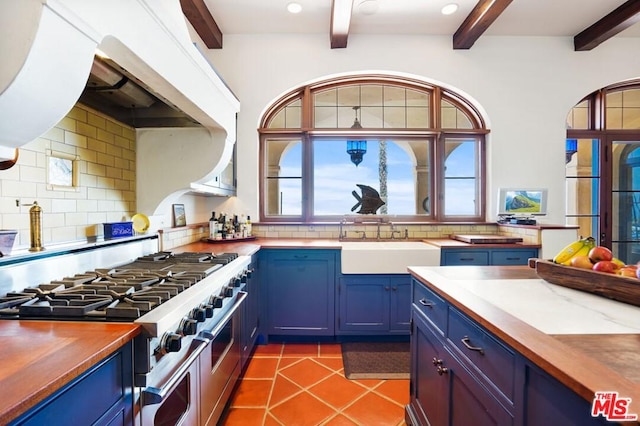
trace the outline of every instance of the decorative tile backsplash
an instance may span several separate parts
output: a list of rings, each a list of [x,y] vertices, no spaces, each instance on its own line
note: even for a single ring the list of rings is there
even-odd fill
[[[395,232],[394,239],[404,239],[406,234],[409,239],[447,238],[452,234],[498,234],[498,224],[467,225],[463,224],[393,224]],[[255,236],[269,238],[338,238],[341,229],[340,225],[336,224],[293,225],[283,224],[271,225],[253,224],[253,231]],[[377,238],[378,227],[374,224],[347,224],[342,227],[342,233],[346,232],[348,239],[362,238],[361,231],[365,232],[366,238],[373,239]],[[380,224],[380,239],[390,239],[392,230],[389,223]]]
[[[398,231],[393,238],[401,240],[405,238],[405,231],[408,239],[415,240],[434,238],[448,238],[452,234],[500,235],[523,238],[523,244],[540,244],[541,238],[539,229],[535,228],[513,227],[502,226],[495,224],[394,224],[394,230]],[[347,232],[347,239],[356,239],[362,237],[361,231],[365,232],[367,239],[376,239],[378,226],[369,224],[349,224],[342,227],[338,224],[314,224],[310,225],[292,224],[257,224],[253,223],[253,236],[265,238],[314,239],[338,239],[340,231]],[[200,223],[181,228],[165,229],[160,231],[161,248],[166,251],[182,245],[199,241],[204,238],[208,237],[208,223]],[[385,223],[380,226],[380,239],[391,239],[391,224]]]
[[[18,231],[15,247],[30,247],[29,204],[37,201],[42,210],[42,238],[44,246],[72,241],[83,241],[96,235],[96,224],[128,220],[135,211],[136,193],[136,141],[135,129],[115,121],[81,104],[77,104],[59,123],[42,136],[20,148],[18,162],[11,168],[0,172],[0,229],[13,229]],[[69,165],[77,169],[61,182],[74,185],[59,185],[60,181],[50,178],[51,158],[59,158],[53,163]]]

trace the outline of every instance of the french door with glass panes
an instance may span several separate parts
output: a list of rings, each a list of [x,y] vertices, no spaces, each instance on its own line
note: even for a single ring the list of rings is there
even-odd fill
[[[567,216],[567,223],[577,225],[581,236],[594,236],[598,244],[611,248],[615,256],[628,264],[634,264],[640,261],[640,138],[629,136],[607,136],[604,140],[584,138],[567,140],[566,172]]]
[[[610,181],[611,185],[610,198],[607,203],[610,207],[605,234],[605,245],[611,247],[615,255],[627,264],[636,264],[640,259],[640,140],[636,137],[627,141],[620,137],[610,138],[607,144],[611,153],[609,166],[611,175]]]

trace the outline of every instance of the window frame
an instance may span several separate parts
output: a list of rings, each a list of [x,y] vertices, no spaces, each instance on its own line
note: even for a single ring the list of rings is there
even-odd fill
[[[313,172],[312,141],[317,138],[372,139],[392,141],[396,139],[406,140],[413,139],[432,140],[429,167],[434,172],[429,184],[429,193],[434,195],[430,201],[430,214],[394,215],[395,220],[399,221],[419,223],[436,223],[440,222],[473,223],[485,222],[486,212],[486,136],[489,132],[485,125],[485,121],[477,108],[456,93],[418,80],[394,76],[370,75],[361,75],[328,79],[291,90],[272,104],[263,115],[258,131],[259,135],[259,200],[266,200],[267,190],[267,170],[266,146],[269,140],[276,139],[300,140],[302,144],[302,211],[300,215],[285,216],[268,214],[266,201],[260,202],[259,214],[261,223],[296,223],[337,222],[345,215],[318,216],[313,214]],[[313,97],[315,92],[346,86],[364,84],[377,84],[427,92],[429,99],[429,122],[431,126],[427,128],[409,128],[377,129],[314,128],[313,116],[314,112]],[[479,198],[478,214],[467,216],[445,216],[444,211],[444,141],[453,138],[473,138],[478,144],[477,184],[476,191]],[[441,99],[444,99],[463,112],[471,123],[471,128],[442,128]],[[301,109],[300,128],[270,128],[270,124],[275,117],[291,103],[299,99]]]

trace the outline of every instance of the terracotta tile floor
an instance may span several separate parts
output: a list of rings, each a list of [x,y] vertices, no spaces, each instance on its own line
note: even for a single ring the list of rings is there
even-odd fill
[[[404,425],[404,406],[409,402],[409,380],[347,380],[344,375],[340,343],[272,343],[268,345],[257,346],[243,378],[239,384],[221,423],[228,426],[247,426],[258,425],[279,426],[348,426],[358,425],[369,426],[393,426]]]

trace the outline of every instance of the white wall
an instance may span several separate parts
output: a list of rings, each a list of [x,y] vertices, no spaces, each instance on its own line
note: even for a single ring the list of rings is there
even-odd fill
[[[470,50],[453,50],[451,37],[351,35],[346,49],[330,49],[328,35],[264,35],[258,36],[225,34],[223,49],[206,51],[208,56],[222,77],[240,99],[241,105],[238,121],[238,199],[233,201],[235,211],[246,212],[258,219],[258,137],[256,129],[264,109],[282,94],[297,86],[335,74],[375,71],[412,75],[456,89],[474,99],[486,114],[491,132],[488,138],[488,220],[494,220],[497,189],[501,186],[549,187],[549,215],[540,221],[547,223],[564,223],[564,145],[566,116],[571,107],[592,91],[612,83],[640,76],[640,58],[637,38],[614,38],[589,52],[573,52],[573,38],[531,37],[481,37]],[[213,210],[222,202],[229,204],[229,200],[212,199],[210,203]]]

